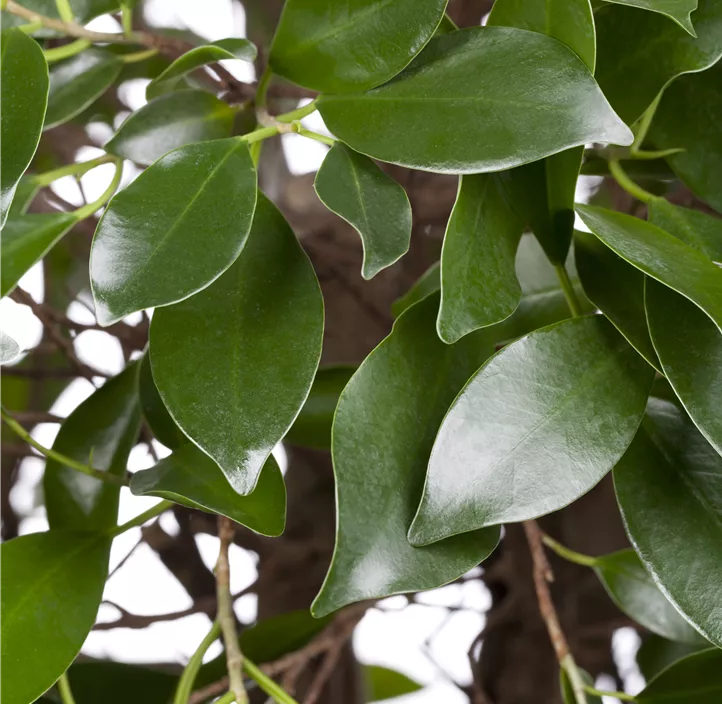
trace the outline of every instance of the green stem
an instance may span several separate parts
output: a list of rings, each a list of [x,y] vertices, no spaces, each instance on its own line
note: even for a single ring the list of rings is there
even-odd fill
[[[565,298],[573,317],[578,317],[582,315],[581,305],[575,291],[567,270],[564,264],[554,264],[555,268]]]
[[[596,558],[579,553],[566,547],[552,538],[545,533],[542,538],[544,544],[559,556],[573,563],[589,567],[594,567],[599,563]]]
[[[583,689],[588,693],[600,697],[612,697],[622,701],[628,701],[633,702],[637,701],[636,697],[623,692],[599,690],[586,684]]]
[[[18,29],[24,33],[28,34],[32,34],[38,31],[43,27],[42,23],[38,21],[34,21],[18,26]]]
[[[209,647],[218,639],[220,632],[219,622],[215,621],[207,635],[203,639],[197,649],[193,654],[187,664],[180,677],[173,701],[173,704],[187,704],[191,694],[196,677],[201,667],[203,658]]]
[[[44,187],[59,179],[69,175],[79,177],[96,167],[103,164],[115,161],[118,158],[109,154],[104,154],[96,158],[83,162],[72,163],[59,168],[36,175],[32,178],[38,186]]]
[[[234,692],[228,692],[224,695],[216,700],[214,704],[233,704],[236,700]]]
[[[120,54],[119,57],[123,62],[128,64],[143,61],[154,56],[160,52],[156,47],[127,54]]]
[[[63,673],[58,680],[57,685],[61,700],[65,704],[76,704],[72,692],[66,673]]]
[[[267,94],[273,75],[269,65],[267,65],[258,83],[255,98],[255,106],[257,111],[264,111],[266,108],[266,102]]]
[[[75,216],[80,220],[87,218],[93,215],[97,210],[105,205],[115,193],[120,183],[122,175],[122,161],[116,158],[115,162],[116,166],[115,174],[108,187],[98,199],[74,211]]]
[[[297,130],[297,133],[303,136],[308,138],[322,143],[332,147],[337,143],[335,139],[306,129],[300,126],[300,123]]]
[[[644,113],[640,119],[635,134],[634,141],[630,148],[630,152],[633,154],[639,150],[644,142],[662,96],[662,92],[660,92]]]
[[[109,535],[114,537],[132,528],[140,526],[169,509],[174,505],[171,501],[164,500],[125,523],[113,528],[109,531]]]
[[[306,105],[295,110],[279,115],[274,118],[277,122],[288,123],[301,119],[311,114],[317,110],[316,100],[315,99]]]
[[[10,414],[4,407],[0,407],[0,414],[5,424],[24,441],[47,458],[58,462],[74,470],[105,482],[118,486],[127,486],[127,480],[109,473],[84,464],[44,446],[37,442]]]
[[[52,63],[77,55],[91,46],[91,42],[85,39],[78,39],[66,45],[44,50],[44,55],[47,62]]]
[[[585,685],[579,669],[570,652],[559,664],[566,672],[574,694],[575,700],[577,704],[587,704],[587,698],[585,692]]]
[[[73,22],[75,18],[69,0],[55,0],[55,2],[59,17],[66,22]]]
[[[276,135],[280,133],[279,127],[275,126],[271,126],[267,127],[262,127],[238,138],[246,142],[250,145]]]
[[[651,203],[656,197],[631,180],[622,167],[618,159],[610,159],[609,164],[610,172],[620,186],[631,195],[644,203]]]
[[[262,672],[258,666],[244,657],[243,667],[247,675],[256,682],[265,693],[279,704],[298,704],[298,702],[292,697],[274,681]]]
[[[130,37],[133,33],[132,24],[132,16],[133,10],[131,6],[124,2],[121,5],[121,21],[123,32],[126,37]]]
[[[638,160],[652,160],[665,158],[672,155],[686,151],[684,148],[669,148],[669,149],[653,151],[644,151],[638,150],[630,153],[629,155],[631,159]]]

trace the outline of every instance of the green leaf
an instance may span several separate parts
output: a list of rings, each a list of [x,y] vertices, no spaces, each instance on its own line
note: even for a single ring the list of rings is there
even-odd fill
[[[236,110],[209,93],[187,90],[160,96],[132,114],[121,126],[113,137],[105,146],[106,151],[146,166],[151,164],[171,150],[198,142],[223,139],[231,136]]]
[[[580,206],[576,208],[585,224],[602,242],[635,267],[691,300],[705,312],[722,332],[722,271],[700,251],[686,244],[674,236],[653,225],[632,216],[593,206]]]
[[[441,302],[437,323],[438,334],[445,343],[453,343],[474,330],[494,324],[510,316],[518,306],[522,291],[515,272],[515,256],[524,225],[515,213],[501,180],[495,174],[479,174],[460,177],[458,194],[445,233],[441,259]]]
[[[90,275],[98,322],[105,326],[115,323],[132,312],[182,301],[208,286],[233,264],[245,245],[251,226],[256,200],[256,174],[247,143],[236,138],[184,146],[163,157],[111,200],[97,227],[90,254]]]
[[[1,643],[3,670],[2,688],[4,704],[28,704],[44,693],[70,665],[80,650],[95,620],[107,574],[110,540],[93,534],[58,530],[19,537],[5,543],[0,548],[2,559],[2,588],[0,598],[3,618]]]
[[[661,198],[656,198],[648,204],[648,221],[703,252],[713,261],[722,262],[722,219],[707,214],[699,211],[674,205],[668,201]]]
[[[170,701],[178,681],[178,677],[169,673],[142,666],[108,661],[87,661],[73,664],[67,674],[76,704],[96,704],[100,702],[107,704],[165,704]]]
[[[17,185],[11,207],[8,213],[8,219],[17,216],[24,215],[27,211],[41,188],[35,179],[34,175],[27,171],[21,178]]]
[[[634,699],[641,704],[670,704],[670,702],[678,702],[686,704],[718,704],[722,695],[722,678],[720,678],[720,669],[722,665],[722,651],[712,648],[688,656],[676,662],[653,678],[641,693]]]
[[[120,0],[69,0],[76,22],[83,25],[93,18],[103,14],[117,12]],[[56,19],[60,19],[57,7],[56,0],[22,0],[22,6],[39,14]],[[18,17],[7,12],[2,13],[2,27],[19,26],[27,23],[26,19]],[[32,33],[38,37],[50,37],[63,36],[55,30],[43,27]]]
[[[645,303],[651,337],[660,360],[664,373],[695,425],[722,456],[722,345],[722,336],[711,320],[695,305],[670,289],[652,280],[647,280],[645,292]]]
[[[188,507],[226,516],[260,534],[274,537],[280,535],[285,528],[286,495],[283,477],[273,455],[269,456],[253,493],[241,497],[232,489],[218,465],[194,445],[187,443],[149,469],[137,472],[132,476],[131,491],[136,496],[157,496]]]
[[[124,64],[118,56],[106,50],[90,48],[52,67],[50,73],[48,103],[44,129],[48,129],[68,121],[86,109],[112,85],[120,74]]]
[[[301,446],[324,450],[331,450],[331,431],[333,418],[338,402],[339,396],[357,368],[353,366],[330,366],[319,368],[316,375],[308,397],[298,416],[284,438],[284,442]]]
[[[2,45],[0,60],[0,102],[2,106],[2,119],[0,123],[0,141],[3,145],[0,169],[0,226],[4,225],[18,182],[29,165],[35,153],[40,137],[46,110],[48,93],[48,68],[42,51],[37,43],[18,29],[4,29],[0,41]]]
[[[533,161],[571,147],[591,142],[602,142],[629,145],[633,135],[613,112],[585,65],[569,48],[546,36],[517,29],[497,27],[475,27],[434,38],[418,58],[393,81],[364,93],[320,96],[318,106],[330,130],[355,150],[382,160],[413,168],[444,173],[470,173],[503,170]]]
[[[691,190],[717,210],[722,212],[722,136],[717,118],[722,110],[722,63],[718,62],[714,67],[699,74],[682,77],[666,90],[657,111],[649,133],[649,140],[660,149],[679,148],[685,150],[666,158],[672,168]],[[717,11],[719,16],[718,43],[720,47],[718,57],[722,54],[722,5],[717,5]]]
[[[439,425],[449,404],[470,374],[495,348],[482,329],[453,345],[443,344],[434,331],[440,297],[433,294],[407,310],[396,322],[390,335],[366,358],[343,391],[334,418],[332,450],[337,493],[337,530],[335,552],[324,584],[312,607],[313,615],[324,615],[355,601],[438,587],[460,576],[491,554],[501,536],[498,528],[479,531],[422,549],[411,547],[406,536],[422,490],[429,455]]]
[[[149,100],[174,89],[185,75],[203,66],[227,59],[238,59],[251,62],[255,60],[257,53],[255,45],[247,39],[239,38],[229,38],[214,42],[210,44],[193,48],[175,60],[146,87],[146,96]]]
[[[395,301],[391,307],[392,313],[396,319],[405,311],[413,305],[429,295],[439,290],[441,285],[440,280],[440,261],[436,261],[421,275],[406,293]]]
[[[473,375],[449,409],[439,430],[431,456],[422,500],[408,536],[414,545],[425,545],[479,528],[530,519],[558,510],[582,496],[598,483],[624,453],[639,426],[654,375],[652,370],[601,315],[567,320],[535,332],[503,348]]]
[[[208,288],[180,304],[155,311],[151,327],[150,345],[153,376],[166,408],[181,430],[218,463],[235,491],[248,495],[255,486],[260,470],[274,446],[283,438],[306,400],[318,365],[323,332],[323,302],[314,270],[287,223],[270,202],[260,194],[252,228],[245,250],[231,268]]]
[[[385,667],[374,665],[364,665],[363,670],[366,697],[364,701],[373,702],[383,701],[419,691],[424,686],[399,672]]]
[[[143,416],[154,435],[162,444],[172,450],[176,450],[189,441],[174,422],[164,405],[155,385],[152,374],[150,359],[150,355],[146,352],[141,363],[139,374],[139,397]]]
[[[351,0],[341,3],[331,3],[326,0],[287,0],[272,43],[269,62],[273,72],[307,88],[330,93],[368,89],[385,82],[398,73],[423,49],[442,20],[448,0],[426,0],[420,3],[415,0]]]
[[[2,259],[2,268],[0,276],[0,293],[3,297],[7,295],[15,288],[22,277],[36,263],[42,259],[73,226],[78,220],[72,213],[51,213],[15,215],[8,218],[3,228],[0,243],[0,255]]]
[[[613,107],[625,122],[632,124],[641,116],[670,81],[684,73],[702,71],[713,65],[722,55],[722,7],[717,0],[699,0],[699,6],[695,13],[694,25],[697,35],[696,39],[664,16],[636,8],[617,5],[606,6],[596,15],[597,51],[596,79]],[[695,107],[682,105],[675,101],[674,108],[684,112]]]
[[[630,540],[645,566],[665,594],[681,613],[712,643],[722,646],[722,595],[718,587],[722,580],[722,559],[719,548],[722,543],[722,458],[706,440],[678,407],[666,401],[651,398],[646,417],[636,437],[614,471],[616,495]]]
[[[694,644],[671,641],[652,634],[644,638],[641,646],[636,655],[637,663],[644,677],[648,681],[670,665],[688,655],[709,647],[709,642],[702,640]]]
[[[125,475],[128,458],[138,436],[141,417],[137,391],[138,364],[131,364],[120,374],[108,381],[75,409],[62,425],[53,446],[54,450],[79,462],[86,463],[118,477]],[[120,487],[80,473],[53,460],[47,461],[43,484],[48,521],[51,527],[74,530],[102,531],[116,525]]]
[[[575,234],[575,259],[582,284],[586,295],[616,327],[633,347],[646,359],[648,363],[661,372],[661,366],[649,335],[644,304],[645,274],[629,264],[594,236],[578,230]]]
[[[707,642],[689,624],[663,594],[643,565],[634,550],[628,549],[603,556],[595,559],[594,569],[614,603],[627,615],[652,632],[672,640],[693,643]]]
[[[364,253],[362,268],[362,278],[370,279],[383,269],[393,264],[408,251],[411,236],[412,220],[411,206],[405,191],[396,181],[386,174],[370,159],[337,142],[328,153],[316,175],[314,186],[319,198],[329,209],[351,224],[361,236]]]
[[[577,704],[577,700],[567,673],[564,669],[560,669],[560,687],[562,692],[562,696],[564,704]],[[584,670],[580,670],[582,681],[589,686],[594,686],[594,681],[590,674]],[[594,696],[587,694],[586,697],[587,704],[604,704],[601,697]]]
[[[19,345],[11,336],[0,330],[0,364],[6,364],[15,361],[20,356],[21,352]]]
[[[697,9],[698,4],[698,0],[606,0],[609,2],[643,9],[665,15],[673,20],[689,33],[692,37],[697,37],[691,19],[691,13]]]

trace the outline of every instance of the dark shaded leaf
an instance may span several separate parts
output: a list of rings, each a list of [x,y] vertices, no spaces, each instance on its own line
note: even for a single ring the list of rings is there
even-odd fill
[[[689,704],[718,704],[722,695],[722,678],[720,678],[720,669],[722,665],[722,651],[718,649],[708,649],[688,656],[676,662],[653,678],[635,700],[641,704],[667,704],[671,702]]]
[[[674,205],[664,199],[658,198],[651,201],[648,205],[648,221],[703,252],[713,261],[722,262],[722,219],[707,214],[699,211]]]
[[[609,2],[635,7],[659,13],[672,19],[694,37],[696,37],[690,14],[698,7],[698,0],[606,0]]]
[[[709,642],[702,640],[696,644],[685,643],[668,640],[656,635],[652,634],[644,638],[636,656],[637,663],[645,679],[649,681],[661,671],[682,658],[709,647]]]
[[[107,661],[76,662],[68,671],[68,679],[77,704],[129,704],[167,704],[173,695],[178,679],[176,675],[143,666]]]
[[[413,305],[432,293],[439,290],[441,285],[440,280],[440,260],[432,264],[402,297],[398,298],[391,306],[392,313],[396,318]]]
[[[141,363],[139,374],[139,395],[142,412],[146,422],[157,439],[169,449],[174,450],[189,442],[170,416],[161,399],[153,380],[150,359],[150,355],[146,352]]]

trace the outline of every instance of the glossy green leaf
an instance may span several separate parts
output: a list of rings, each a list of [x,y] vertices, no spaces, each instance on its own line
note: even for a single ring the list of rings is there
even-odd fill
[[[371,159],[348,148],[338,141],[327,154],[315,178],[314,187],[321,201],[332,211],[351,224],[361,236],[364,254],[361,275],[366,279],[370,279],[383,269],[393,264],[407,252],[410,244],[412,221],[411,207],[405,191],[396,181],[382,171]]]
[[[4,225],[18,183],[34,156],[40,137],[46,110],[48,91],[48,68],[42,51],[38,43],[17,29],[4,29],[0,41],[2,45],[0,57],[0,102],[2,106],[2,119],[0,123],[0,141],[2,145],[2,160],[0,166],[0,226]]]
[[[519,304],[521,289],[515,273],[515,256],[524,225],[514,211],[502,181],[495,174],[479,174],[460,177],[458,194],[445,232],[441,260],[441,301],[437,323],[438,334],[444,342],[453,343],[474,330],[494,324],[510,316]]]
[[[157,439],[169,449],[174,450],[189,442],[170,416],[158,392],[153,379],[150,360],[150,355],[146,352],[141,363],[139,374],[139,396],[142,412],[146,422]]]
[[[648,221],[703,252],[714,261],[722,263],[722,218],[712,216],[700,211],[674,205],[666,200],[658,198],[651,201],[648,205]]]
[[[712,648],[685,657],[661,672],[649,682],[643,691],[636,696],[635,700],[641,704],[668,704],[677,702],[687,704],[718,704],[722,696],[722,678],[720,678],[720,669],[722,665],[722,650]]]
[[[0,274],[0,292],[3,297],[7,295],[15,288],[22,277],[32,266],[43,258],[47,253],[72,227],[78,220],[72,213],[50,213],[17,215],[8,218],[3,228],[0,240],[0,255],[2,259],[2,268]]]
[[[116,80],[124,65],[122,61],[117,55],[105,50],[90,48],[52,67],[50,73],[48,103],[44,129],[48,129],[68,121],[83,111],[105,92]]]
[[[649,335],[644,304],[644,273],[629,264],[593,235],[579,231],[575,233],[575,259],[579,274],[586,296],[594,303],[625,337],[628,341],[653,367],[661,372],[661,366]]]
[[[179,677],[166,672],[142,666],[110,661],[86,661],[75,663],[68,671],[68,678],[76,704],[129,704],[169,704]]]
[[[363,676],[365,684],[366,702],[374,702],[383,701],[419,691],[424,686],[399,672],[385,667],[374,665],[364,665],[363,670]]]
[[[90,255],[90,275],[98,322],[102,325],[109,325],[136,311],[178,302],[205,288],[232,265],[245,245],[251,226],[256,200],[256,173],[246,141],[233,138],[181,147],[163,157],[111,200],[97,227]]]
[[[106,151],[146,166],[151,164],[171,150],[194,143],[226,138],[231,135],[236,110],[209,93],[187,90],[160,96],[132,114],[121,126],[113,137],[105,146]]]
[[[107,574],[110,540],[91,533],[53,530],[19,537],[0,546],[2,566],[2,587],[0,594],[2,613],[2,633],[1,644],[3,669],[2,688],[4,704],[28,704],[44,693],[69,666],[80,650],[95,620]]]
[[[411,547],[406,536],[422,490],[429,454],[440,422],[449,404],[470,374],[494,351],[493,343],[484,336],[485,330],[470,335],[453,345],[443,344],[434,330],[440,297],[433,294],[407,310],[396,322],[390,335],[366,358],[343,391],[334,419],[332,448],[337,494],[337,529],[335,553],[323,587],[312,606],[314,615],[324,615],[354,601],[438,587],[460,576],[486,558],[496,546],[500,535],[498,528],[479,531],[422,549]]]
[[[635,7],[662,14],[672,19],[694,37],[696,37],[690,14],[697,9],[698,4],[698,0],[607,0],[608,2]]]
[[[717,210],[722,212],[722,132],[719,128],[718,116],[722,110],[722,63],[718,62],[714,67],[697,75],[684,76],[670,86],[665,93],[657,110],[649,134],[650,141],[660,149],[677,148],[685,150],[670,156],[666,159],[677,174],[691,190]],[[717,56],[722,56],[722,5],[717,4],[720,48]]]
[[[319,368],[316,375],[308,397],[298,416],[286,435],[283,441],[292,444],[324,450],[329,450],[331,446],[331,431],[333,418],[341,392],[357,368],[353,366],[330,366]]]
[[[0,331],[0,364],[6,364],[15,361],[20,356],[21,352],[19,345],[13,338],[2,331]]]
[[[217,62],[221,60],[236,59],[253,62],[257,53],[255,45],[247,39],[239,38],[230,38],[214,42],[210,44],[193,48],[175,60],[146,87],[146,96],[149,100],[174,89],[185,75],[203,66]]]
[[[524,164],[589,141],[630,145],[633,136],[610,107],[585,65],[569,48],[546,36],[517,29],[498,27],[469,28],[434,38],[420,55],[405,71],[387,84],[363,93],[320,96],[318,106],[329,129],[354,149],[379,159],[418,169],[448,173],[471,173],[501,170]]]
[[[138,436],[141,416],[137,391],[138,364],[133,364],[126,368],[123,372],[107,382],[74,410],[62,425],[53,445],[54,450],[77,461],[85,463],[119,477],[125,476],[128,458]],[[53,460],[47,461],[43,484],[49,524],[53,529],[90,530],[101,531],[116,525],[120,487],[80,473]]]
[[[624,453],[640,423],[654,373],[602,315],[570,319],[533,333],[503,348],[473,375],[449,409],[434,444],[421,503],[408,535],[415,545],[424,545],[482,527],[539,517],[568,505],[596,485]]]
[[[709,643],[703,639],[695,644],[672,641],[652,634],[645,637],[636,656],[637,663],[647,682],[664,669],[684,657],[709,647]]]
[[[286,495],[283,477],[273,455],[268,458],[253,493],[239,497],[230,485],[218,465],[194,445],[187,443],[149,469],[137,472],[132,476],[131,489],[133,494],[141,496],[158,496],[188,507],[223,515],[263,535],[278,537],[285,527]]]
[[[694,15],[695,38],[664,16],[633,7],[614,5],[606,6],[596,14],[597,52],[596,78],[605,94],[618,114],[630,125],[637,120],[669,82],[681,74],[706,70],[722,56],[722,7],[717,0],[700,0]],[[684,112],[686,108],[675,101],[674,105]]]
[[[565,669],[560,669],[560,688],[562,692],[562,697],[564,704],[577,704],[577,700]],[[581,670],[581,676],[584,683],[590,686],[594,686],[594,680],[585,670]],[[603,704],[603,700],[599,697],[587,694],[586,697],[587,704]]]
[[[323,302],[314,270],[287,223],[271,203],[260,194],[252,229],[243,253],[229,270],[208,288],[180,304],[155,311],[151,327],[150,345],[153,376],[166,408],[183,432],[218,463],[234,489],[242,495],[252,492],[262,467],[274,446],[283,438],[306,400],[319,362],[323,330]]]
[[[645,566],[667,597],[698,631],[714,644],[722,646],[722,594],[718,586],[722,581],[722,555],[718,547],[722,544],[722,458],[676,405],[651,398],[646,417],[636,437],[614,471],[616,495],[630,540]]]
[[[691,300],[705,312],[722,332],[722,270],[700,251],[686,244],[676,237],[651,224],[632,216],[593,206],[578,206],[577,211],[589,229],[610,248],[635,267]]]
[[[119,4],[119,0],[68,0],[76,21],[81,24],[85,24],[90,20],[100,15],[117,11]],[[22,0],[22,6],[45,16],[60,20],[56,0]],[[16,26],[26,24],[27,20],[5,12],[1,15],[3,27]],[[44,37],[50,37],[59,36],[58,31],[43,27],[33,32],[33,36]]]
[[[439,290],[441,285],[440,280],[440,260],[432,264],[414,283],[404,295],[399,298],[392,304],[391,309],[395,318],[399,317],[402,313],[413,305],[432,293]]]
[[[348,0],[342,3],[335,3],[324,0],[287,0],[272,43],[269,61],[274,73],[310,89],[332,93],[368,89],[383,83],[401,71],[424,47],[442,20],[447,0],[426,0],[420,4],[417,0]]]
[[[711,444],[722,454],[722,350],[722,335],[715,325],[697,306],[668,288],[652,280],[646,280],[645,303],[651,337],[660,360],[665,375],[693,421]]]

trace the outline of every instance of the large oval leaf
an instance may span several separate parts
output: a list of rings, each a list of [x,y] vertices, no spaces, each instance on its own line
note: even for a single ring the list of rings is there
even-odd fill
[[[423,496],[408,537],[415,545],[424,545],[477,528],[538,517],[564,507],[594,487],[625,452],[640,423],[654,373],[603,316],[592,316],[567,320],[536,332],[502,349],[470,379],[449,410],[439,430],[431,457]]]
[[[254,488],[264,462],[291,425],[308,395],[319,361],[323,330],[323,300],[313,268],[286,221],[270,202],[260,194],[252,229],[245,250],[233,266],[210,287],[180,304],[155,311],[151,327],[150,342],[152,373],[164,404],[182,431],[219,464],[231,485],[239,494],[249,494]]]
[[[171,150],[194,143],[230,137],[236,112],[233,108],[209,93],[189,90],[171,93],[158,97],[132,114],[121,126],[110,141],[105,146],[106,151],[143,165],[150,165]]]
[[[80,650],[95,621],[107,574],[110,539],[87,533],[55,530],[18,537],[0,546],[2,561],[2,587],[0,594],[2,613],[2,634],[1,643],[3,668],[2,691],[4,704],[29,704],[45,692],[65,672]]]
[[[669,704],[677,702],[687,704],[718,704],[722,696],[722,678],[720,678],[720,669],[722,665],[722,651],[712,648],[686,657],[676,662],[653,678],[642,691],[634,699],[641,704]]]
[[[0,226],[4,225],[13,197],[18,182],[32,160],[40,138],[47,105],[48,87],[48,68],[41,48],[35,41],[17,29],[5,29],[0,40],[2,47],[0,61],[0,102],[2,106],[2,119],[0,123],[0,142],[3,146],[0,168]]]
[[[722,458],[676,405],[657,399],[651,399],[646,417],[636,437],[614,471],[617,498],[630,539],[645,566],[670,600],[691,623],[709,640],[722,647],[722,595],[718,585],[722,583],[722,495]]]
[[[245,244],[251,226],[256,200],[256,173],[246,142],[233,138],[182,147],[164,156],[112,199],[97,226],[90,257],[90,275],[98,322],[102,325],[111,325],[129,314],[146,308],[178,302],[206,287],[219,276],[235,261]]]
[[[426,0],[420,3],[416,0],[348,0],[342,4],[323,0],[287,0],[272,44],[269,61],[274,72],[298,84],[318,91],[337,92],[368,89],[385,82],[404,68],[432,37],[444,14],[447,0]]]
[[[585,65],[571,50],[548,36],[517,29],[498,27],[479,27],[457,31],[433,39],[419,57],[401,74],[387,84],[364,93],[320,96],[318,106],[330,130],[354,149],[375,158],[413,168],[446,173],[470,173],[502,170],[533,161],[568,148],[594,141],[629,145],[633,136],[610,107]]]
[[[324,205],[350,223],[361,236],[364,252],[361,276],[368,280],[381,270],[393,264],[407,252],[410,244],[412,221],[411,207],[405,191],[396,181],[386,174],[367,157],[352,150],[338,141],[326,156],[315,178],[314,187]]]
[[[722,264],[722,219],[697,210],[677,206],[661,198],[656,198],[648,204],[648,221],[703,252],[714,261]]]
[[[673,20],[687,31],[692,36],[697,37],[691,20],[691,13],[698,8],[698,0],[608,0],[609,2],[636,7],[665,15]]]
[[[149,469],[136,472],[131,480],[131,492],[140,496],[157,496],[189,507],[223,515],[265,536],[278,536],[284,531],[286,510],[286,496],[284,480],[280,470],[272,454],[267,460],[254,491],[248,496],[239,497],[230,485],[218,465],[193,444],[187,443]]]
[[[426,466],[436,432],[446,408],[473,370],[493,351],[493,343],[480,331],[453,345],[445,345],[434,332],[439,302],[438,295],[431,295],[406,311],[396,322],[390,335],[367,357],[341,394],[333,425],[333,458],[337,492],[337,532],[334,556],[321,591],[312,605],[313,615],[324,615],[354,601],[437,587],[459,577],[489,555],[501,536],[497,528],[479,531],[422,549],[411,547],[406,536],[422,490]]]

